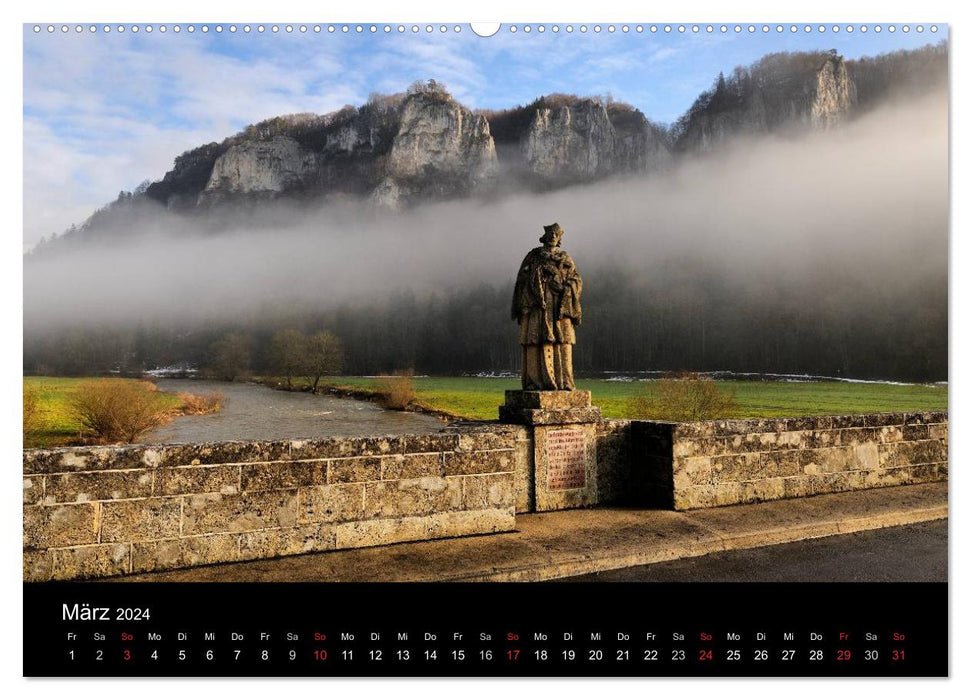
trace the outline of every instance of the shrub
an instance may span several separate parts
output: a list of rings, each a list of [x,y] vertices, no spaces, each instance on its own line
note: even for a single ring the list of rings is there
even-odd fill
[[[682,373],[665,377],[657,382],[646,382],[644,392],[632,399],[629,405],[629,414],[634,418],[680,422],[720,419],[732,417],[737,413],[738,407],[734,390],[722,391],[711,378],[695,373]]]
[[[23,436],[25,441],[32,434],[38,430],[42,411],[40,407],[39,393],[34,387],[23,384]]]
[[[215,413],[221,409],[225,401],[225,395],[219,392],[197,395],[186,392],[180,392],[178,396],[181,402],[179,410],[184,415],[203,415]]]
[[[150,382],[104,379],[82,383],[70,401],[73,416],[94,440],[104,443],[132,443],[142,435],[166,422],[169,412],[156,392],[156,386]]]
[[[377,384],[377,390],[380,396],[381,403],[387,408],[398,410],[405,410],[416,397],[415,391],[412,379],[412,372],[410,371],[395,374],[391,376],[381,378]]]

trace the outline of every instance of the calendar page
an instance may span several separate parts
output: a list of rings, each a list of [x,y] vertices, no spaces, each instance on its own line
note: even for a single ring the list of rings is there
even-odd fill
[[[948,675],[948,412],[949,32],[947,23],[743,23],[555,22],[476,24],[448,22],[333,23],[308,22],[29,22],[23,25],[23,675],[30,677],[302,676],[307,677],[939,677]]]

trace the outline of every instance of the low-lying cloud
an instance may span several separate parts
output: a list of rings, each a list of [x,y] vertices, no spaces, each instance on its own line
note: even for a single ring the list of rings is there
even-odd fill
[[[574,187],[544,194],[526,193],[489,201],[471,200],[428,205],[400,213],[377,212],[350,204],[310,210],[275,204],[246,224],[212,233],[213,222],[159,211],[134,224],[129,233],[106,244],[94,242],[62,255],[27,260],[24,271],[25,329],[124,322],[201,322],[288,306],[326,308],[341,303],[369,303],[406,290],[449,292],[478,283],[510,284],[523,255],[538,243],[542,225],[558,221],[566,231],[562,246],[574,257],[581,273],[610,266],[672,285],[685,285],[703,269],[717,269],[742,290],[772,294],[776,285],[803,288],[808,306],[832,291],[832,279],[845,278],[877,295],[928,285],[946,289],[948,202],[948,118],[945,92],[883,107],[838,129],[799,138],[766,137],[739,141],[721,153],[690,158],[665,174]]]

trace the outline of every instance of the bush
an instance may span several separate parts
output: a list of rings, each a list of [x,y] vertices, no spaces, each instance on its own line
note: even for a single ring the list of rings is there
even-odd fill
[[[184,415],[205,415],[215,413],[221,409],[225,401],[225,395],[219,392],[215,392],[207,394],[197,395],[186,392],[180,392],[178,396],[181,402],[179,410]]]
[[[132,443],[145,433],[167,422],[169,412],[158,395],[155,385],[149,382],[105,379],[82,383],[70,401],[72,414],[86,432],[99,443]]]
[[[382,378],[377,382],[377,390],[380,396],[380,401],[384,407],[397,410],[405,410],[416,397],[415,391],[412,379],[412,372],[409,371]]]
[[[644,392],[632,399],[629,405],[629,413],[632,418],[681,422],[719,419],[732,417],[738,412],[738,406],[734,391],[722,391],[711,378],[695,373],[682,373],[662,378],[659,382],[646,382]]]
[[[28,437],[38,430],[40,424],[41,412],[39,397],[39,392],[33,387],[23,384],[23,435],[25,442]]]

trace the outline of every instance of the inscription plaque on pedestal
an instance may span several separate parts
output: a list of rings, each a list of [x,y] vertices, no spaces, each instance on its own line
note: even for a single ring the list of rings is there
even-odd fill
[[[547,438],[547,485],[550,490],[580,489],[585,487],[586,479],[586,452],[587,448],[585,431],[581,428],[564,428],[549,430]]]

